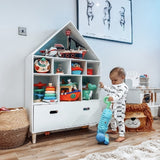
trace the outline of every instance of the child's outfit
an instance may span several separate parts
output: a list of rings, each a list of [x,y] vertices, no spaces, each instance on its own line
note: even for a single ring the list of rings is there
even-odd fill
[[[122,83],[120,84],[113,85],[110,87],[105,87],[104,85],[104,90],[108,92],[107,95],[108,96],[114,97],[113,98],[112,107],[111,109],[113,114],[111,115],[113,115],[110,124],[111,122],[111,127],[113,131],[117,131],[117,125],[119,130],[119,135],[120,137],[124,137],[125,135],[125,126],[124,122],[126,107],[126,103],[125,103],[128,90],[128,86],[124,83]]]

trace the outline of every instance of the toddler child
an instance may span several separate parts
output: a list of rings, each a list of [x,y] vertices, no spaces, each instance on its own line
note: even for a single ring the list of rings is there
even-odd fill
[[[110,124],[111,122],[111,131],[108,131],[108,133],[117,133],[117,125],[118,127],[119,133],[119,137],[114,141],[118,142],[121,142],[125,140],[125,126],[124,121],[126,108],[126,104],[125,103],[128,90],[128,88],[126,84],[124,82],[125,76],[125,72],[123,68],[119,67],[114,67],[110,72],[110,79],[112,83],[112,86],[110,87],[106,87],[101,81],[100,84],[100,88],[103,88],[106,92],[107,90],[108,101],[111,101],[112,103],[112,107],[111,109],[113,114]]]

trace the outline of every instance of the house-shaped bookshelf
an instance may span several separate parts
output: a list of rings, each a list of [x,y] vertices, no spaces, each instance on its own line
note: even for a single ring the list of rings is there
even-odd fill
[[[71,21],[64,26],[56,32],[54,33],[35,50],[31,54],[26,57],[25,66],[25,106],[28,111],[30,122],[30,131],[32,135],[32,139],[33,143],[36,143],[36,135],[41,133],[60,130],[77,128],[86,126],[95,125],[98,123],[102,110],[102,109],[99,103],[99,91],[98,86],[100,78],[100,62],[93,50],[92,50],[83,37],[72,23]]]

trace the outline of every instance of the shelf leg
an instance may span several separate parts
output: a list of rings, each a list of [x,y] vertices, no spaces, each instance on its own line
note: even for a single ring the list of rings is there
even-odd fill
[[[35,144],[36,142],[36,134],[34,134],[36,133],[32,134],[32,143]]]

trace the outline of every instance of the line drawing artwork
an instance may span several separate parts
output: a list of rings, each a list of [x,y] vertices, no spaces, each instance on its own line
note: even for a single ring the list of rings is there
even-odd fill
[[[123,7],[121,7],[121,9],[119,13],[120,13],[120,25],[123,29],[124,31],[125,29],[125,8]]]
[[[77,0],[77,27],[80,33],[85,37],[111,41],[116,42],[131,44],[133,43],[133,33],[132,12],[132,0]]]
[[[94,17],[93,10],[94,2],[91,0],[87,0],[87,12],[88,24],[90,27],[90,24]]]
[[[107,0],[105,2],[104,13],[103,22],[105,26],[107,21],[108,29],[109,30],[110,29],[111,17],[111,11],[112,7],[111,3]]]

